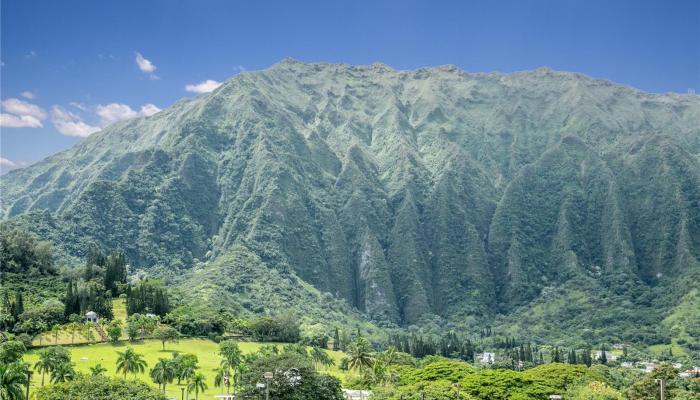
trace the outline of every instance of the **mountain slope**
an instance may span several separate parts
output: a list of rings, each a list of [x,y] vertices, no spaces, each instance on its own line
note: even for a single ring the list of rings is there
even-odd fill
[[[136,265],[145,267],[188,268],[197,260],[212,261],[243,245],[269,268],[290,272],[322,291],[341,298],[375,320],[407,325],[438,316],[453,320],[513,313],[555,288],[593,275],[597,286],[615,291],[621,285],[665,286],[700,267],[700,100],[699,96],[654,95],[580,75],[543,69],[510,74],[469,74],[450,66],[399,72],[380,64],[365,66],[302,63],[286,59],[268,70],[238,75],[212,93],[181,102],[153,116],[114,124],[62,153],[2,177],[2,215],[13,224],[29,224],[44,235],[60,238],[68,254],[78,256],[87,241],[124,249]]]

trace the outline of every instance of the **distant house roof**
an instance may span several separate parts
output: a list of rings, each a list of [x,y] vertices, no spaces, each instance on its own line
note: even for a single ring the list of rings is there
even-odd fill
[[[93,311],[89,311],[85,314],[87,318],[88,317],[96,317],[97,315],[97,313]]]
[[[372,392],[373,391],[365,390],[342,389],[344,395],[346,399],[351,400],[367,400],[371,396]]]

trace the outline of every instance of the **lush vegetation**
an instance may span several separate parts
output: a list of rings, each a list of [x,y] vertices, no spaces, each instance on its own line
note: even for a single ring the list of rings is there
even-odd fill
[[[691,291],[700,274],[700,131],[697,127],[698,97],[651,95],[577,75],[544,70],[508,75],[469,75],[447,67],[402,73],[391,69],[285,63],[231,80],[226,89],[169,109],[157,119],[138,120],[127,127],[113,126],[66,152],[2,177],[0,212],[9,242],[35,241],[25,255],[9,244],[3,270],[50,272],[48,239],[62,262],[88,259],[104,271],[99,282],[113,297],[124,292],[124,269],[110,268],[128,259],[133,270],[182,288],[181,297],[200,300],[190,307],[245,314],[280,314],[290,309],[313,320],[364,325],[365,332],[379,327],[423,327],[472,331],[488,325],[501,335],[573,346],[621,342],[674,345],[692,353],[699,350],[696,319],[678,318],[698,303]],[[166,298],[157,291],[137,293],[129,312],[164,316],[178,304],[158,304]],[[95,291],[92,278],[76,283],[81,297]],[[110,253],[100,258],[91,254],[94,242]],[[30,230],[42,239],[31,239],[15,228]],[[260,99],[256,107],[237,96]],[[143,139],[131,146],[134,133]],[[94,154],[111,154],[95,161]]]
[[[130,399],[137,400],[164,400],[168,398],[143,382],[110,378],[102,376],[80,375],[76,379],[66,382],[38,389],[35,395],[37,400],[59,400],[82,399],[105,400]]]
[[[212,94],[178,104],[153,118],[114,125],[56,156],[0,177],[0,320],[2,396],[16,398],[30,368],[41,375],[41,396],[58,398],[72,391],[91,393],[83,374],[117,376],[100,380],[101,387],[159,396],[131,379],[144,380],[171,396],[179,388],[195,398],[216,389],[256,395],[257,383],[265,383],[276,398],[338,398],[340,385],[375,390],[375,398],[438,398],[539,399],[557,392],[572,398],[647,399],[653,391],[653,379],[667,379],[670,397],[682,399],[696,396],[697,381],[681,379],[669,365],[641,377],[620,364],[655,360],[681,363],[684,368],[700,364],[700,293],[700,137],[697,96],[654,96],[577,75],[539,71],[509,75],[468,75],[449,67],[400,73],[381,66],[359,67],[283,63],[273,69],[242,75]],[[229,338],[288,343],[247,349]],[[267,370],[274,370],[271,382],[258,382]],[[64,350],[59,345],[94,344]],[[605,351],[615,348],[617,361]]]

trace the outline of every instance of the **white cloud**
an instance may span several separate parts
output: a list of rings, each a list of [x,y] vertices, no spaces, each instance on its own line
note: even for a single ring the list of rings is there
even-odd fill
[[[98,105],[96,109],[96,113],[101,119],[102,125],[106,125],[123,120],[137,117],[139,114],[126,104],[112,103],[105,105]]]
[[[9,171],[11,170],[28,166],[31,163],[26,161],[11,160],[6,158],[0,157],[0,173]]]
[[[98,105],[96,108],[96,114],[100,117],[102,127],[119,121],[145,116],[150,116],[162,110],[155,105],[149,103],[141,106],[140,111],[133,110],[129,105],[117,103],[113,103],[105,105]]]
[[[154,72],[157,68],[151,61],[145,58],[142,54],[137,52],[136,54],[136,58],[135,60],[138,66],[141,71],[146,73],[150,73]]]
[[[42,122],[38,119],[30,115],[23,115],[19,116],[11,114],[5,113],[0,113],[0,127],[11,128],[39,128],[43,126]]]
[[[162,110],[155,105],[150,103],[143,104],[137,112],[128,105],[119,103],[111,103],[104,105],[97,105],[94,109],[95,114],[100,118],[99,123],[95,125],[88,124],[80,115],[69,111],[62,107],[56,105],[52,107],[52,121],[56,129],[63,135],[71,136],[86,137],[95,132],[109,125],[121,121],[141,117],[150,116]],[[68,104],[82,112],[87,112],[91,109],[81,103],[72,102]]]
[[[161,111],[162,110],[153,104],[149,103],[148,103],[141,106],[140,113],[143,116],[149,116]]]
[[[81,117],[66,110],[59,106],[52,106],[52,121],[56,129],[62,134],[67,136],[86,137],[95,132],[99,131],[100,127],[90,125],[84,122]]]
[[[20,93],[21,96],[28,99],[34,99],[36,98],[36,94],[31,91],[24,91]]]
[[[43,126],[42,122],[47,116],[45,111],[38,106],[15,98],[10,98],[0,102],[1,108],[6,112],[0,113],[0,127],[13,128],[39,128]]]
[[[25,54],[24,58],[27,59],[31,59],[36,57],[37,55],[37,53],[33,50],[32,50]]]
[[[7,112],[20,116],[24,116],[26,115],[35,117],[37,119],[42,120],[46,118],[46,112],[38,106],[15,98],[10,98],[2,101],[2,108]]]
[[[218,88],[223,83],[213,80],[206,80],[197,84],[189,84],[185,86],[185,90],[189,92],[197,93],[201,94],[202,93],[206,93],[211,92]]]
[[[8,159],[0,157],[0,166],[4,167],[8,167],[13,168],[18,166],[18,164]]]

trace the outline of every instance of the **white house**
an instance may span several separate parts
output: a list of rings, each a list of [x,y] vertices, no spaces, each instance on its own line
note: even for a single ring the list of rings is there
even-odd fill
[[[495,363],[496,359],[495,353],[487,352],[482,353],[477,355],[477,359],[480,363],[485,364],[490,364]]]
[[[346,389],[342,389],[344,397],[348,400],[367,400],[371,397],[372,392],[368,390],[360,390]]]
[[[88,322],[97,323],[98,321],[98,314],[93,311],[88,311],[85,315],[86,321]]]

